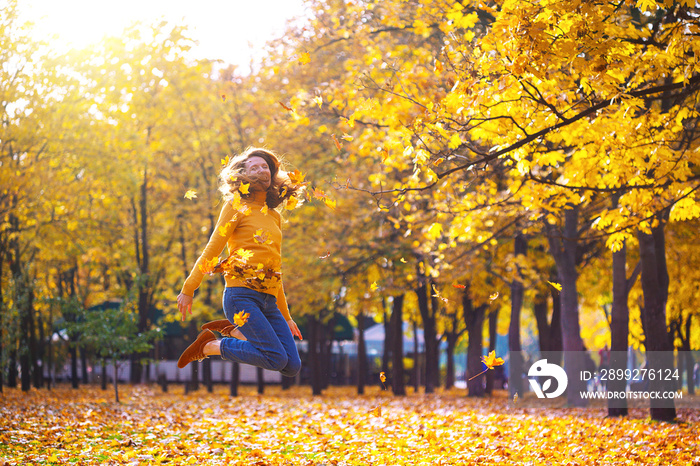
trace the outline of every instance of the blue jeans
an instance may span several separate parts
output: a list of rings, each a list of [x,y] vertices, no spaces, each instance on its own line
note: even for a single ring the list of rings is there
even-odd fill
[[[228,320],[234,323],[234,315],[242,311],[249,313],[249,320],[239,329],[248,341],[239,340],[235,338],[222,338],[220,348],[222,358],[279,372],[283,375],[291,377],[296,375],[301,369],[301,361],[291,332],[287,323],[278,308],[275,296],[243,287],[227,287],[224,292],[223,299],[223,309]]]

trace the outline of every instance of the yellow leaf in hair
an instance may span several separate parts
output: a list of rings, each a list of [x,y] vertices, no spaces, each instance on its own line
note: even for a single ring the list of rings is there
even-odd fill
[[[242,183],[239,188],[240,193],[243,194],[249,194],[250,183]]]
[[[295,197],[291,197],[287,200],[286,204],[285,209],[290,210],[291,210],[295,209],[298,203],[298,199]]]
[[[291,182],[296,185],[304,183],[305,175],[297,169],[293,171],[288,173],[288,176]],[[283,189],[286,191],[286,188]],[[281,194],[284,195],[285,193]]]
[[[227,166],[230,160],[229,156],[227,155],[225,158],[221,159],[221,165],[223,166]]]

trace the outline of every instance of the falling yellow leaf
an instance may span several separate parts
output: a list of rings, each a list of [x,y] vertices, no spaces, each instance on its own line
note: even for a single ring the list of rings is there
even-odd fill
[[[308,64],[311,60],[310,58],[310,54],[307,52],[303,52],[299,57],[298,63],[302,65]]]
[[[384,372],[380,372],[380,379],[384,384],[386,381],[386,376]]]
[[[316,96],[315,98],[314,96],[313,102],[317,104],[319,108],[322,106],[323,102],[323,100],[321,96]]]
[[[185,193],[184,198],[191,200],[198,197],[195,190],[190,189]]]
[[[402,257],[400,260],[400,262],[405,263],[407,263],[405,259]]]
[[[493,301],[498,298],[499,294],[497,291],[489,296],[489,300],[492,301]]]
[[[496,366],[499,366],[504,364],[504,360],[501,358],[496,358],[495,354],[495,350],[489,353],[488,356],[482,356],[482,362],[486,365],[488,369],[492,369]]]
[[[342,145],[337,138],[335,134],[331,134],[331,137],[336,147],[339,151],[342,150]]]
[[[344,134],[340,137],[343,139],[348,141],[352,141],[354,138],[348,134],[346,133],[342,133]]]
[[[250,183],[242,183],[239,188],[240,193],[246,195],[244,194],[249,194]]]
[[[293,171],[288,173],[287,175],[292,183],[292,184],[299,185],[304,183],[305,175],[297,169]]]
[[[298,199],[295,197],[290,197],[287,201],[285,207],[285,209],[290,210],[292,210],[296,208],[298,204]]]
[[[250,314],[243,311],[240,311],[234,315],[234,324],[239,327],[244,326],[247,322]]]
[[[324,203],[330,208],[334,210],[336,207],[336,201],[331,199],[327,197],[326,196],[323,200]]]
[[[376,291],[378,288],[378,286],[376,282],[377,281],[373,282],[370,286],[370,290],[372,291]]]
[[[264,205],[260,210],[260,212],[267,216],[269,209],[267,205]]]
[[[223,166],[227,166],[230,160],[229,156],[227,155],[225,158],[221,159],[221,165]]]
[[[549,281],[546,282],[550,284],[550,285],[558,291],[561,291],[562,289],[562,285],[558,283]]]

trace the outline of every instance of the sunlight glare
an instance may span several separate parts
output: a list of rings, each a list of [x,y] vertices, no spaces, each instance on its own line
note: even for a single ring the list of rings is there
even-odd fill
[[[220,59],[228,63],[246,65],[252,57],[258,58],[265,42],[281,36],[287,20],[304,15],[303,0],[259,0],[254,2],[233,0],[200,0],[196,2],[180,0],[122,0],[118,2],[99,0],[21,0],[19,7],[23,19],[34,23],[34,33],[37,39],[45,40],[60,54],[73,48],[82,49],[101,40],[104,36],[119,36],[124,29],[137,20],[149,25],[164,20],[173,25],[183,25],[187,27],[188,35],[199,43],[192,51],[194,58]]]

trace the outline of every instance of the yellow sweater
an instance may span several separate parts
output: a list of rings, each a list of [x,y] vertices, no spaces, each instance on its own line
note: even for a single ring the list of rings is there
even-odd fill
[[[202,282],[204,274],[212,272],[225,245],[228,245],[229,256],[222,265],[227,287],[245,287],[276,296],[279,309],[286,320],[291,319],[281,280],[281,244],[282,238],[280,213],[272,209],[267,209],[265,202],[265,192],[255,192],[250,198],[241,200],[241,208],[234,209],[231,202],[225,202],[213,233],[183,286],[182,293],[191,297]],[[215,272],[222,271],[216,268]]]

